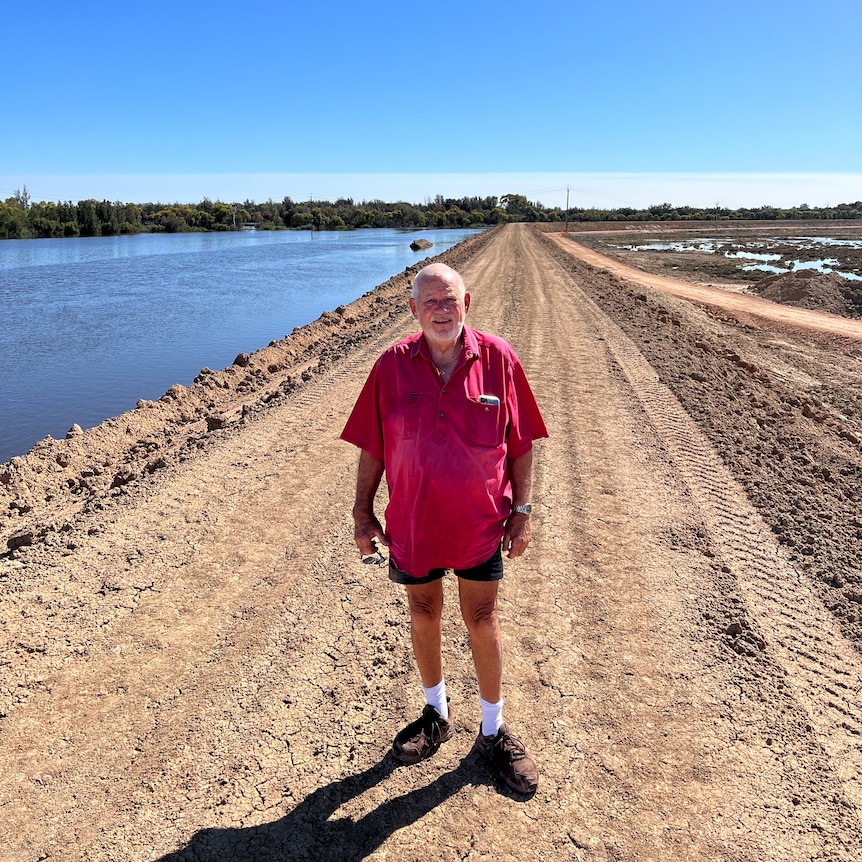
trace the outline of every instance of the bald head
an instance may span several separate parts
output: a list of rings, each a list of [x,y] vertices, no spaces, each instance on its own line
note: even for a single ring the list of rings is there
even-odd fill
[[[467,292],[462,277],[457,271],[442,263],[432,263],[420,270],[415,277],[412,286],[412,296],[414,300],[418,298],[421,289],[424,283],[431,281],[450,286],[457,291],[462,300]]]

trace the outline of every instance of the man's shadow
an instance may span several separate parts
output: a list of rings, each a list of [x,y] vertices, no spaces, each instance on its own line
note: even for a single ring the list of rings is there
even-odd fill
[[[293,860],[315,860],[321,862],[357,862],[367,857],[397,830],[417,821],[466,786],[491,785],[492,780],[486,769],[468,754],[454,770],[440,776],[431,783],[385,802],[356,821],[346,817],[330,820],[333,813],[342,805],[379,784],[401,766],[388,752],[381,761],[363,772],[340,779],[314,791],[281,819],[254,827],[210,828],[196,833],[185,847],[161,858],[158,862],[269,862]]]

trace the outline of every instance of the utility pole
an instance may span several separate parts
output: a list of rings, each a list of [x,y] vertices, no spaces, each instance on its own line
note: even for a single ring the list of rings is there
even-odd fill
[[[569,187],[567,184],[566,190],[567,194],[566,201],[566,224],[565,228],[564,235],[568,235],[569,225]]]

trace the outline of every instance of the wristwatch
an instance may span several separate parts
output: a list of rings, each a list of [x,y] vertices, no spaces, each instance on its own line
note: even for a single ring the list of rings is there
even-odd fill
[[[532,510],[532,503],[527,503],[522,505],[514,506],[511,512],[521,514],[530,515]]]

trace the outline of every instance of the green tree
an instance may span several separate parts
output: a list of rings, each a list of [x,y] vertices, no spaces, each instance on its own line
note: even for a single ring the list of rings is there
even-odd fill
[[[371,226],[373,222],[373,216],[369,211],[361,207],[356,207],[354,210],[349,222],[353,228],[366,228]]]
[[[233,226],[233,208],[228,204],[221,202],[212,203],[211,215],[213,216],[213,229],[218,230],[230,230]]]
[[[81,236],[99,236],[101,232],[101,223],[98,217],[96,209],[97,202],[93,199],[78,201],[77,208],[77,215],[76,220],[79,232]]]
[[[501,204],[505,209],[510,221],[538,221],[542,220],[539,216],[534,205],[529,202],[525,196],[516,194],[508,194],[501,197]]]
[[[9,199],[4,203],[0,203],[0,239],[15,239],[24,238],[28,235],[28,231],[25,214],[16,201],[10,205]]]

